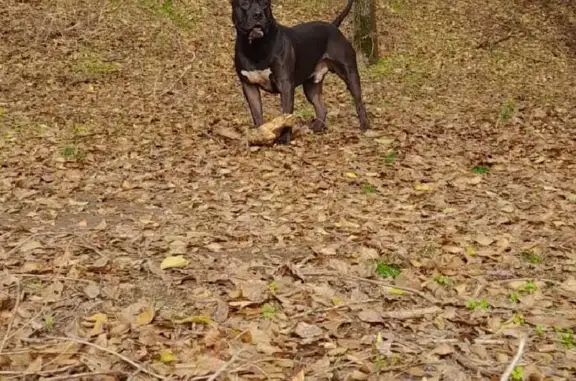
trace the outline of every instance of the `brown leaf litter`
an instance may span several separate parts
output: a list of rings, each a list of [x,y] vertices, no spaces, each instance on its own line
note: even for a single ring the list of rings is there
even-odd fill
[[[573,8],[561,1],[407,1],[377,3],[382,60],[372,67],[361,66],[363,92],[374,130],[360,135],[353,104],[343,83],[328,75],[323,92],[329,113],[325,135],[301,134],[288,146],[248,146],[246,131],[251,122],[232,68],[234,35],[228,5],[212,0],[95,2],[84,0],[26,1],[7,0],[0,11],[0,375],[0,380],[329,380],[497,380],[511,373],[526,380],[571,380],[576,370],[575,313],[576,139]],[[274,0],[276,18],[287,24],[313,19],[329,20],[344,2]],[[298,90],[294,117],[299,127],[314,111]],[[278,97],[262,96],[267,121],[279,121]],[[351,18],[341,28],[350,37]]]

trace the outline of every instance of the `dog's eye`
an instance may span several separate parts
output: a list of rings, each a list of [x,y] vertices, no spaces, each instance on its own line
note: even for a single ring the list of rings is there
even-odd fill
[[[260,3],[263,8],[268,8],[270,5],[270,0],[261,0]]]
[[[244,9],[248,9],[250,6],[250,0],[240,0],[239,5],[240,3],[240,7]]]

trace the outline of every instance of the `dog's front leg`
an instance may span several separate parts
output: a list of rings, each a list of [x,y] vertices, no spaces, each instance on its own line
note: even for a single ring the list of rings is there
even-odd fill
[[[254,128],[258,127],[264,123],[262,105],[260,92],[257,86],[245,83],[242,83],[242,87],[244,96],[248,104],[253,120],[253,126]]]
[[[295,94],[294,83],[292,79],[286,78],[282,78],[277,80],[277,86],[280,93],[281,103],[281,110],[283,114],[292,114],[294,109],[294,92]],[[289,144],[291,140],[292,129],[291,127],[287,127],[282,130],[281,135],[277,138],[276,143],[281,144]]]

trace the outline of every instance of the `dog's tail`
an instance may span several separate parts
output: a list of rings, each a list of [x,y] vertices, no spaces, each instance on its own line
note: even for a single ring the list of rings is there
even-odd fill
[[[338,16],[332,21],[332,25],[333,25],[338,28],[339,28],[341,24],[351,10],[354,0],[348,0],[348,2],[346,6]]]

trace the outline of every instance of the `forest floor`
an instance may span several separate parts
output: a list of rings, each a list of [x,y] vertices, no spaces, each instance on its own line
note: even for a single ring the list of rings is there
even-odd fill
[[[324,91],[329,114],[327,134],[299,136],[289,147],[249,148],[241,132],[251,123],[232,65],[234,35],[228,1],[216,0],[27,0],[5,0],[0,10],[0,380],[283,380],[498,380],[525,341],[511,380],[570,380],[576,372],[576,199],[576,12],[573,3],[559,0],[488,0],[484,1],[388,0],[378,2],[381,61],[361,70],[363,91],[374,131],[362,135],[351,98],[337,76],[328,76]],[[330,20],[344,7],[344,1],[273,0],[276,18],[286,25],[313,19]],[[265,95],[266,120],[279,114],[279,98]],[[300,118],[310,117],[312,109],[298,89],[296,109]],[[342,27],[350,37],[351,16]]]

